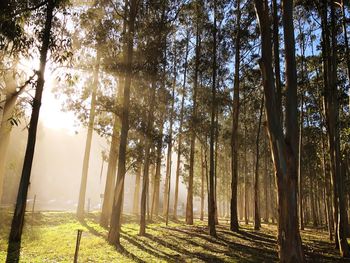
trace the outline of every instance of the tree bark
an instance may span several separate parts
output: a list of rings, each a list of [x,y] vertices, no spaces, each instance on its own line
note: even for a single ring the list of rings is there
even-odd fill
[[[328,5],[326,0],[323,0],[321,14],[323,43],[322,47],[325,54],[324,59],[325,90],[324,91],[324,105],[327,127],[330,152],[331,169],[334,197],[333,196],[334,210],[335,236],[336,245],[339,249],[340,253],[342,257],[350,257],[350,249],[346,238],[347,226],[347,218],[344,199],[343,184],[343,177],[341,171],[340,140],[339,125],[339,109],[337,79],[337,51],[336,28],[335,2],[330,2],[331,16],[331,33],[329,30],[327,17],[328,13]]]
[[[91,98],[90,110],[89,115],[88,130],[86,140],[83,164],[81,181],[79,194],[79,198],[77,210],[77,216],[78,220],[84,220],[85,205],[85,201],[87,182],[89,166],[90,155],[91,147],[93,132],[95,115],[96,105],[96,95],[98,87],[99,69],[100,59],[100,55],[97,50],[97,55],[95,69],[94,69],[92,89]]]
[[[237,207],[237,198],[238,176],[238,133],[239,111],[239,107],[240,103],[239,100],[240,78],[239,74],[240,64],[240,27],[241,19],[240,0],[238,0],[237,3],[236,37],[235,40],[235,72],[233,94],[232,126],[231,145],[231,177],[232,175],[231,184],[231,192],[230,223],[230,227],[231,231],[237,232],[239,229]]]
[[[203,221],[204,219],[204,204],[205,190],[204,192],[205,184],[205,165],[203,157],[203,146],[201,143],[201,198],[200,215],[200,220]]]
[[[255,174],[254,195],[254,203],[255,207],[254,212],[255,212],[254,217],[254,228],[255,230],[259,230],[261,226],[260,212],[259,203],[259,191],[260,193],[259,184],[259,165],[260,153],[259,149],[260,141],[260,135],[262,118],[264,106],[264,97],[262,97],[261,101],[261,105],[259,119],[257,135],[256,142],[256,153]]]
[[[208,218],[209,232],[212,237],[216,237],[215,216],[215,188],[214,184],[215,176],[214,151],[215,137],[215,124],[216,102],[216,77],[217,71],[216,73],[217,67],[216,61],[217,51],[217,46],[216,40],[217,36],[216,13],[217,6],[216,0],[214,0],[214,14],[213,37],[213,60],[212,69],[213,73],[212,80],[211,116],[210,129],[210,139],[209,164],[210,162],[209,169],[209,185],[208,208]]]
[[[186,49],[185,58],[185,62],[184,75],[182,93],[183,91],[181,102],[180,116],[180,120],[178,136],[178,144],[177,155],[176,176],[175,190],[174,203],[174,217],[176,220],[177,216],[178,196],[179,182],[180,172],[180,168],[182,149],[182,130],[184,115],[184,106],[186,90],[187,76],[187,70],[188,64],[187,64],[189,49],[189,38],[187,38]]]
[[[141,210],[140,225],[140,229],[139,234],[143,237],[146,233],[146,205],[148,193],[149,185],[149,176],[150,156],[150,152],[152,141],[152,133],[154,118],[155,99],[156,91],[156,84],[154,79],[151,85],[149,101],[150,108],[148,113],[147,122],[145,142],[145,152],[144,161],[143,178],[143,182],[141,198]]]
[[[255,0],[255,6],[259,22],[261,35],[262,51],[261,67],[263,79],[263,83],[266,102],[266,110],[271,149],[273,157],[278,188],[278,209],[279,213],[278,228],[278,242],[280,262],[305,262],[298,223],[297,202],[297,172],[298,140],[297,115],[297,81],[295,55],[295,44],[293,24],[293,1],[289,0],[283,0],[283,20],[285,47],[286,89],[286,136],[283,135],[283,129],[279,118],[277,112],[281,113],[276,96],[272,65],[272,57],[271,32],[269,21],[269,14],[268,1],[263,1]]]
[[[107,228],[109,225],[109,220],[111,216],[111,212],[113,203],[113,190],[115,186],[115,180],[117,167],[118,153],[118,149],[120,141],[120,121],[118,115],[114,114],[113,130],[112,135],[112,139],[110,147],[108,162],[107,174],[102,209],[100,220],[100,226]],[[115,101],[117,102],[121,96],[121,89],[118,88],[118,94]]]
[[[195,128],[197,116],[197,97],[198,77],[200,57],[201,56],[200,49],[201,40],[200,35],[199,21],[198,2],[196,5],[196,11],[197,15],[196,20],[196,36],[195,59],[195,67],[193,89],[193,96],[192,121],[190,131],[191,132],[190,137],[190,148],[189,181],[186,208],[186,224],[193,225],[193,189],[194,167],[195,146],[196,138],[196,133]]]
[[[156,162],[156,170],[155,174],[153,188],[154,186],[153,193],[151,209],[151,220],[153,217],[153,215],[158,216],[159,210],[159,203],[160,183],[161,172],[162,156],[163,138],[164,116],[162,116],[160,132],[161,136],[158,141],[157,143]]]
[[[129,116],[130,94],[130,89],[132,77],[132,68],[133,52],[135,28],[135,22],[138,8],[137,6],[139,2],[136,0],[130,0],[130,6],[129,15],[125,14],[128,18],[127,25],[126,42],[125,75],[123,103],[121,122],[121,130],[119,150],[118,163],[117,180],[114,192],[114,198],[111,219],[110,232],[109,230],[108,239],[109,243],[118,247],[120,246],[121,215],[122,211],[122,204],[124,188],[124,181],[126,170],[126,157],[127,141],[129,126]],[[128,6],[128,0],[125,0],[125,6]]]
[[[282,98],[282,94],[280,66],[280,53],[279,32],[279,22],[278,9],[277,0],[273,0],[272,2],[273,14],[273,44],[274,66],[275,76],[276,98],[276,102],[278,111],[277,113],[279,116],[280,122],[283,123],[283,117]]]

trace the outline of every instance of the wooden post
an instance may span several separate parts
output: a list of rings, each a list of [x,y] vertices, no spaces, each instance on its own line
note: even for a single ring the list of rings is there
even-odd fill
[[[74,263],[77,263],[78,261],[78,255],[80,244],[80,242],[83,230],[79,229],[78,228],[77,236],[76,245],[74,259]]]

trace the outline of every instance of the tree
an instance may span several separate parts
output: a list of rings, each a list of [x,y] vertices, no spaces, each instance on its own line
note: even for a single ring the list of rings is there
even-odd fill
[[[139,1],[135,0],[131,0],[128,8],[125,8],[125,16],[128,18],[127,23],[127,28],[125,46],[126,51],[124,59],[125,63],[125,76],[121,122],[121,130],[119,150],[117,180],[114,192],[114,198],[111,219],[111,223],[108,238],[109,243],[119,247],[120,243],[121,217],[122,209],[122,205],[124,186],[124,181],[126,170],[126,155],[127,141],[129,126],[129,116],[130,94],[130,89],[132,77],[133,48],[134,44],[135,24],[138,8]],[[124,5],[127,7],[129,2],[126,0]]]
[[[234,89],[233,100],[232,123],[231,150],[231,171],[232,175],[231,186],[231,207],[230,214],[231,212],[230,223],[230,229],[233,231],[238,231],[239,227],[238,223],[237,202],[237,195],[238,173],[238,138],[237,134],[239,118],[239,92],[240,78],[239,74],[240,64],[240,25],[241,21],[240,0],[238,0],[237,3],[236,33],[235,42],[235,66]]]
[[[83,162],[82,175],[79,194],[79,198],[77,210],[77,217],[80,221],[84,219],[85,203],[85,199],[87,183],[88,172],[90,155],[92,139],[95,114],[96,94],[98,86],[99,67],[100,61],[100,55],[98,51],[97,52],[96,63],[94,71],[93,82],[92,86],[91,101],[89,116],[88,129],[86,140],[86,142]]]
[[[214,20],[212,32],[213,36],[213,46],[212,57],[213,55],[212,64],[212,84],[211,111],[210,134],[210,141],[209,145],[210,147],[209,168],[210,166],[209,173],[209,180],[208,211],[208,216],[209,232],[211,236],[216,237],[215,218],[215,188],[214,184],[215,176],[214,149],[215,131],[215,125],[216,103],[216,77],[217,63],[216,65],[217,48],[216,43],[217,39],[217,27],[216,23],[217,15],[217,2],[218,1],[214,0],[213,7],[213,12]]]
[[[16,203],[14,215],[12,221],[9,238],[9,242],[6,262],[19,262],[21,239],[24,222],[24,217],[25,213],[28,189],[29,188],[31,171],[36,141],[36,135],[39,116],[44,83],[45,83],[44,77],[50,42],[52,23],[54,16],[54,10],[57,4],[54,0],[47,0],[45,24],[43,29],[42,42],[40,50],[40,66],[37,75],[38,78],[36,84],[35,96],[33,100],[32,114],[30,120],[26,150],[20,183]]]
[[[260,135],[262,118],[264,105],[264,98],[261,99],[261,104],[259,117],[259,121],[257,134],[256,141],[256,156],[255,171],[254,192],[254,228],[255,230],[259,230],[261,226],[260,212],[259,203],[259,175],[259,167],[260,151],[259,147],[260,143],[259,138],[260,140]]]
[[[280,112],[277,103],[274,79],[272,57],[271,31],[269,21],[269,9],[267,1],[259,1],[255,0],[255,4],[256,12],[258,17],[261,36],[261,67],[266,105],[267,120],[271,149],[274,157],[274,165],[278,189],[278,207],[279,205],[278,235],[279,257],[281,262],[305,262],[298,223],[297,204],[297,182],[298,130],[296,125],[297,121],[297,83],[295,53],[295,45],[293,25],[293,1],[289,0],[283,0],[283,23],[285,44],[286,86],[286,134],[284,137],[281,123],[276,112]]]

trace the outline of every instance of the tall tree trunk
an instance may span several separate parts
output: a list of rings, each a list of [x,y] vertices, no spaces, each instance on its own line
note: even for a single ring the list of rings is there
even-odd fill
[[[200,52],[200,47],[201,43],[199,23],[199,14],[198,7],[199,3],[196,3],[196,36],[195,59],[195,67],[193,89],[193,97],[192,120],[190,133],[190,153],[189,176],[189,181],[187,197],[186,210],[186,223],[192,225],[193,223],[193,190],[194,168],[196,134],[195,128],[197,116],[197,98],[198,76],[199,66],[201,53]]]
[[[160,131],[161,138],[158,140],[156,148],[157,148],[156,157],[156,170],[155,174],[153,188],[154,186],[153,193],[151,209],[151,220],[153,217],[153,215],[158,216],[159,210],[159,203],[160,183],[161,172],[162,156],[163,138],[164,120],[164,116],[162,116]]]
[[[118,163],[117,180],[114,193],[114,198],[111,219],[110,232],[109,230],[108,239],[109,243],[120,247],[121,214],[122,212],[122,204],[124,188],[124,181],[126,170],[126,157],[127,141],[129,126],[129,115],[130,93],[132,66],[135,26],[135,21],[138,8],[137,6],[139,2],[136,0],[130,0],[130,4],[127,0],[125,0],[125,6],[130,6],[129,14],[124,15],[128,17],[127,24],[126,42],[125,71],[125,75],[123,103],[121,122],[121,130],[119,150]]]
[[[248,174],[247,176],[248,171],[247,166],[248,166],[247,155],[247,128],[246,119],[247,121],[246,114],[246,106],[244,101],[244,154],[243,159],[244,165],[243,170],[244,176],[243,180],[244,186],[244,214],[245,224],[247,225],[249,224],[248,205],[249,207],[248,200],[248,184],[247,180]]]
[[[113,190],[115,186],[115,180],[117,167],[118,153],[118,149],[120,141],[120,124],[119,117],[114,113],[114,121],[113,126],[112,139],[110,147],[108,162],[107,174],[106,179],[102,209],[100,220],[100,226],[107,228],[109,225],[109,220],[111,216],[111,212],[113,203]],[[115,102],[117,105],[117,102],[121,96],[121,89],[118,88],[118,94],[116,98]]]
[[[35,94],[33,101],[32,113],[29,126],[28,137],[22,172],[18,192],[15,209],[12,221],[9,239],[6,262],[19,262],[21,239],[23,229],[26,204],[31,172],[36,140],[36,135],[43,90],[45,81],[44,78],[47,56],[49,48],[53,15],[55,5],[55,1],[51,0],[48,0],[47,5],[45,24],[44,26],[42,38],[42,45],[40,49],[40,65],[39,70],[37,73],[38,78],[37,80]]]
[[[264,135],[264,194],[265,198],[264,203],[265,211],[264,222],[267,223],[269,222],[269,200],[272,201],[271,188],[270,191],[270,196],[269,194],[268,196],[269,180],[268,168],[267,159],[267,146],[268,148],[267,141],[267,137],[264,133],[265,137]],[[267,197],[269,196],[269,198]]]
[[[120,142],[120,128],[121,122],[119,117],[114,113],[114,119],[113,128],[112,139],[110,147],[106,180],[103,203],[100,220],[100,226],[107,228],[109,225],[109,220],[111,217],[113,202],[113,190],[115,186],[115,182],[117,170],[117,164],[119,156],[118,154]],[[123,95],[122,88],[125,84],[124,82],[125,76],[121,75],[119,79],[117,94],[115,101],[115,107],[121,99]],[[123,23],[123,35],[126,35],[127,22],[124,16]],[[123,50],[123,59],[125,59],[127,49],[125,47]],[[124,8],[126,15],[126,4]]]
[[[187,64],[189,49],[189,37],[187,34],[186,52],[185,57],[185,61],[184,76],[183,83],[181,104],[180,115],[180,120],[178,136],[178,144],[177,155],[176,176],[175,190],[174,203],[174,217],[176,220],[177,216],[178,196],[179,182],[180,172],[180,168],[182,149],[182,130],[184,115],[184,106],[186,90],[187,76],[187,70],[188,64]]]
[[[331,191],[330,193],[331,185],[329,171],[328,164],[326,156],[326,150],[325,141],[323,133],[322,134],[322,166],[324,175],[325,187],[325,197],[326,213],[328,224],[328,229],[329,237],[330,241],[333,241],[333,231],[334,223],[332,213],[331,204],[330,199],[331,201]]]
[[[332,81],[333,81],[330,92],[333,93],[331,97],[333,99],[334,113],[330,116],[335,116],[334,139],[335,148],[334,151],[334,162],[338,195],[338,202],[339,206],[338,215],[338,237],[340,253],[342,257],[350,257],[350,248],[349,244],[347,240],[348,224],[348,218],[347,216],[344,189],[344,176],[342,166],[342,159],[340,149],[340,141],[339,106],[339,93],[337,85],[337,40],[336,23],[335,2],[331,2],[331,29],[332,51],[332,68],[331,66]],[[328,109],[331,109],[333,107],[329,106]]]
[[[297,115],[297,81],[295,55],[295,44],[293,24],[293,0],[283,0],[283,20],[285,47],[286,89],[286,136],[283,135],[283,130],[281,122],[276,112],[282,113],[278,107],[275,89],[274,76],[272,65],[272,57],[271,32],[269,20],[269,14],[268,1],[263,1],[255,0],[255,5],[261,33],[262,53],[261,66],[266,103],[266,110],[271,149],[273,157],[278,188],[278,209],[279,213],[278,228],[278,237],[279,257],[281,262],[305,262],[302,246],[298,223],[297,202],[297,172],[298,140]]]
[[[212,69],[213,73],[212,82],[211,114],[210,131],[210,155],[209,160],[210,164],[209,173],[209,185],[208,208],[208,218],[209,232],[211,236],[216,237],[215,218],[215,188],[214,184],[215,176],[214,151],[215,137],[215,124],[216,102],[216,77],[217,71],[216,73],[217,67],[216,61],[217,51],[217,45],[216,41],[217,35],[216,14],[216,10],[217,6],[216,0],[214,0],[214,14],[213,37],[213,62]]]
[[[298,178],[299,190],[298,194],[299,208],[299,215],[300,229],[304,231],[304,227],[303,208],[303,180],[301,171],[302,157],[302,152],[303,154],[302,148],[303,140],[302,142],[303,136],[303,109],[304,105],[303,100],[303,95],[302,93],[301,100],[300,120],[299,123],[299,143],[298,170]]]
[[[239,229],[237,209],[237,197],[238,175],[238,133],[239,111],[239,99],[240,77],[239,73],[240,67],[240,25],[241,21],[240,0],[237,0],[237,10],[236,29],[237,31],[235,41],[235,70],[233,98],[232,123],[231,148],[231,177],[232,175],[231,184],[231,196],[230,219],[230,227],[231,231],[237,232]]]
[[[172,157],[173,135],[173,126],[174,112],[175,96],[175,92],[177,76],[177,66],[176,68],[177,53],[176,46],[174,52],[175,53],[173,65],[173,73],[174,75],[172,91],[172,102],[170,111],[169,138],[168,147],[167,158],[166,179],[164,194],[166,194],[164,197],[164,201],[163,206],[166,206],[166,226],[168,223],[169,209],[169,205],[170,197],[169,199],[170,189],[170,184],[172,168]],[[178,218],[177,217],[177,212],[175,208],[174,209],[174,219]]]
[[[260,193],[259,184],[259,165],[260,153],[259,149],[260,141],[260,135],[262,118],[264,106],[264,97],[262,97],[260,112],[259,119],[257,135],[256,142],[256,156],[255,171],[255,175],[254,196],[254,203],[255,207],[254,212],[255,212],[254,217],[254,228],[255,230],[259,230],[261,226],[260,214],[259,201],[259,191]]]
[[[219,224],[218,215],[218,207],[217,188],[217,184],[218,178],[217,174],[218,174],[217,170],[218,166],[218,146],[219,136],[218,126],[218,106],[216,105],[215,124],[215,140],[214,138],[215,143],[214,152],[214,166],[215,164],[214,171],[214,191],[215,209],[215,224],[217,225]]]
[[[79,195],[79,199],[77,209],[77,216],[78,220],[83,220],[84,218],[86,191],[88,174],[90,155],[91,147],[93,132],[95,115],[96,105],[96,95],[98,87],[100,56],[99,51],[97,51],[97,55],[95,69],[94,69],[92,89],[91,96],[91,100],[89,116],[88,129],[86,140],[83,164],[81,181]]]
[[[340,144],[339,123],[339,109],[337,79],[337,51],[336,28],[335,2],[330,2],[331,16],[331,31],[329,34],[328,20],[327,22],[328,8],[327,0],[323,0],[322,17],[323,50],[325,53],[324,67],[325,83],[324,100],[326,121],[327,123],[331,165],[332,180],[334,195],[333,201],[334,205],[335,237],[336,245],[339,249],[342,257],[350,257],[350,249],[346,238],[347,226],[347,218],[345,206],[341,168]]]
[[[203,156],[203,146],[201,143],[201,198],[200,215],[200,220],[203,221],[204,219],[204,204],[205,190],[204,192],[205,184],[205,166]]]
[[[279,47],[280,49],[279,36],[279,22],[278,9],[277,0],[272,0],[272,6],[273,12],[272,10],[273,22],[273,44],[274,66],[275,76],[276,98],[276,102],[279,118],[282,125],[283,122],[283,118],[282,97],[282,93],[280,62],[280,52]]]
[[[146,136],[145,141],[145,152],[144,161],[143,178],[143,182],[141,198],[141,210],[140,225],[140,229],[139,234],[142,236],[146,234],[146,205],[148,193],[149,185],[149,176],[150,156],[150,152],[152,141],[152,133],[154,118],[154,113],[156,93],[156,84],[154,79],[151,86],[149,101],[149,110],[147,118]]]

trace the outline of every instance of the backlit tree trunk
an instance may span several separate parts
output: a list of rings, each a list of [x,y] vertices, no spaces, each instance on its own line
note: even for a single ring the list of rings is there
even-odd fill
[[[45,23],[42,38],[42,45],[40,49],[40,65],[37,74],[38,78],[36,84],[35,95],[33,101],[32,112],[29,125],[27,145],[24,160],[22,172],[19,186],[15,209],[12,221],[9,238],[9,242],[6,262],[19,262],[21,239],[22,235],[26,205],[28,191],[30,180],[33,159],[36,141],[36,135],[43,90],[45,81],[44,77],[48,52],[49,48],[54,8],[55,8],[55,1],[51,0],[48,0],[47,5]]]
[[[270,142],[274,163],[278,189],[278,209],[279,213],[278,228],[278,242],[280,262],[305,262],[301,241],[298,222],[297,203],[297,177],[298,135],[297,116],[297,81],[295,55],[295,45],[293,21],[293,1],[289,0],[283,0],[283,22],[285,46],[286,88],[286,134],[284,137],[282,126],[277,112],[282,113],[278,106],[276,96],[272,58],[271,32],[269,20],[269,14],[268,1],[255,0],[255,6],[258,18],[261,35],[261,48],[262,56],[260,65],[262,70],[263,82],[266,104],[266,111]]]
[[[178,198],[179,181],[180,175],[180,166],[181,162],[182,146],[182,129],[184,117],[184,107],[186,90],[187,76],[187,63],[189,48],[189,39],[187,38],[186,48],[185,61],[184,75],[183,79],[182,96],[181,103],[180,116],[180,120],[178,136],[178,144],[177,155],[176,176],[175,188],[174,205],[174,218],[176,218],[177,217],[176,212],[177,214]]]
[[[196,133],[195,129],[197,114],[197,97],[198,77],[199,65],[201,53],[200,52],[200,44],[201,40],[200,35],[199,21],[198,6],[199,3],[196,3],[196,9],[197,13],[196,22],[196,36],[195,59],[195,67],[193,89],[193,98],[192,119],[190,139],[190,154],[189,181],[187,197],[186,210],[186,223],[192,225],[193,223],[193,188],[194,168]]]
[[[129,126],[129,116],[130,94],[130,89],[132,77],[131,75],[132,69],[133,52],[135,28],[135,21],[137,13],[139,0],[130,0],[130,10],[124,15],[128,17],[127,24],[126,43],[125,72],[125,76],[121,122],[121,130],[119,150],[118,163],[117,180],[114,192],[114,198],[111,219],[110,230],[108,236],[109,243],[116,246],[120,246],[121,215],[122,211],[122,204],[124,188],[124,181],[126,170],[126,157],[127,141]],[[125,5],[128,6],[128,0],[125,0]]]
[[[237,12],[236,29],[237,31],[235,39],[235,68],[233,100],[232,121],[231,149],[231,177],[232,175],[231,184],[231,195],[230,218],[230,227],[231,231],[237,232],[239,228],[238,220],[237,207],[237,197],[238,175],[238,133],[239,111],[239,96],[240,76],[239,72],[240,68],[240,27],[241,19],[240,4],[240,0],[237,0]]]
[[[83,164],[82,174],[80,187],[78,204],[77,211],[77,217],[80,221],[84,219],[85,203],[87,183],[89,164],[91,147],[95,115],[96,105],[96,95],[98,87],[99,69],[100,59],[100,55],[98,51],[97,54],[95,69],[94,69],[92,89],[91,98],[90,110],[89,115],[88,130],[86,140]]]
[[[259,169],[260,149],[260,135],[262,118],[264,105],[264,98],[262,98],[260,111],[258,127],[256,142],[256,156],[255,171],[254,192],[254,228],[255,230],[259,230],[261,226],[260,211],[259,196],[260,192],[259,181]]]
[[[216,237],[215,216],[215,187],[214,183],[215,177],[214,150],[215,138],[215,124],[216,102],[216,82],[217,66],[216,62],[217,50],[217,45],[216,41],[217,35],[216,14],[216,10],[217,6],[216,0],[214,0],[214,14],[213,37],[213,62],[212,69],[213,73],[212,82],[211,114],[210,131],[210,141],[209,146],[210,144],[209,159],[209,182],[208,186],[209,190],[208,203],[208,218],[209,232],[211,236]]]
[[[147,122],[145,142],[145,154],[144,158],[143,177],[143,181],[141,199],[141,209],[140,224],[140,228],[139,235],[146,235],[146,207],[149,185],[149,176],[150,156],[150,152],[152,141],[152,133],[154,118],[155,99],[156,91],[156,84],[153,80],[151,87],[149,101],[149,110],[147,118]]]

